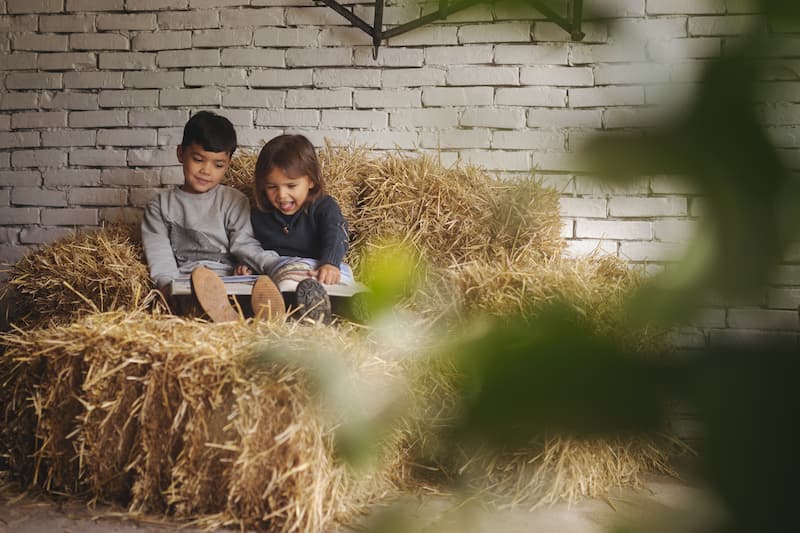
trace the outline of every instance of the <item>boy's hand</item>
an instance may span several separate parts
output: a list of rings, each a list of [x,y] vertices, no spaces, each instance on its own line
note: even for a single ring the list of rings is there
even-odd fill
[[[234,272],[233,274],[238,276],[245,275],[251,275],[254,273],[253,272],[248,266],[243,264],[240,264],[235,267]]]
[[[325,284],[335,284],[339,283],[341,276],[340,269],[333,265],[327,264],[322,265],[315,271],[312,271],[312,275],[315,272],[319,282]]]

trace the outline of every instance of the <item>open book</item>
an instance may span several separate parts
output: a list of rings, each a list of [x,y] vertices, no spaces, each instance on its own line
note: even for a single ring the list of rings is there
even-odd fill
[[[287,257],[281,257],[267,273],[281,292],[294,292],[299,282],[309,276],[309,271],[316,269],[318,265],[317,261],[305,258]],[[322,284],[330,296],[338,296],[349,297],[360,292],[368,292],[369,290],[366,286],[354,280],[351,269],[345,263],[340,266],[342,276],[339,284],[329,285]],[[227,294],[236,295],[247,295],[251,294],[253,284],[258,279],[258,275],[245,275],[241,276],[219,276],[224,281]],[[173,295],[187,295],[192,293],[190,276],[182,276],[172,281],[171,288]]]

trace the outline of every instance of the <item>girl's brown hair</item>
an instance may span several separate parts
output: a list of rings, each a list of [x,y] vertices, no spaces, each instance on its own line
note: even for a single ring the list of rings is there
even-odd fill
[[[254,173],[254,195],[256,206],[260,211],[267,211],[273,209],[266,196],[265,179],[274,168],[278,168],[290,178],[295,179],[305,175],[316,185],[309,190],[308,204],[325,194],[325,188],[320,171],[320,167],[314,147],[305,136],[284,134],[271,139],[262,149],[256,162]]]

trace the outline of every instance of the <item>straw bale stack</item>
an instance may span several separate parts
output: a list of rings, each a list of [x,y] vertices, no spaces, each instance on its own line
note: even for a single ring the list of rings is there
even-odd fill
[[[144,260],[138,226],[112,225],[101,229],[77,233],[31,251],[8,268],[9,277],[3,298],[9,298],[14,304],[14,312],[8,321],[22,327],[34,327],[50,323],[59,324],[68,323],[76,318],[90,313],[119,309],[131,309],[148,307],[154,303],[155,297]]]
[[[35,448],[32,464],[16,464],[15,474],[25,482],[59,493],[78,494],[126,503],[132,512],[167,512],[209,527],[226,524],[276,531],[322,531],[394,486],[390,476],[399,458],[389,456],[391,468],[368,479],[357,479],[333,457],[332,430],[340,421],[326,411],[311,387],[304,369],[268,354],[292,348],[297,353],[319,348],[321,333],[296,323],[279,326],[246,322],[220,325],[144,313],[115,311],[90,315],[69,325],[27,330],[4,335],[3,380],[15,384],[15,403],[5,404],[3,425],[8,435],[23,431],[33,411],[36,422],[31,445],[21,449],[18,442],[3,440],[17,458],[25,458]],[[380,369],[387,365],[350,342],[356,335],[324,336],[325,345],[350,354],[353,367]],[[36,375],[36,380],[13,379]]]

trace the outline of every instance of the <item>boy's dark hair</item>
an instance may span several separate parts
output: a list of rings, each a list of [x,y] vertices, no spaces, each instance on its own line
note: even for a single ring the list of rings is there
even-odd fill
[[[237,139],[235,130],[232,124],[227,118],[210,111],[199,111],[190,118],[185,125],[181,144],[183,148],[195,143],[201,145],[204,151],[215,152],[225,152],[231,157],[237,148]]]
[[[294,179],[306,175],[316,186],[308,192],[308,201],[312,202],[325,194],[325,186],[321,175],[319,162],[313,145],[305,136],[284,134],[271,139],[262,149],[256,162],[254,173],[254,195],[257,208],[262,211],[267,211],[273,208],[267,199],[265,185],[265,179],[274,168],[279,168],[290,178]]]

